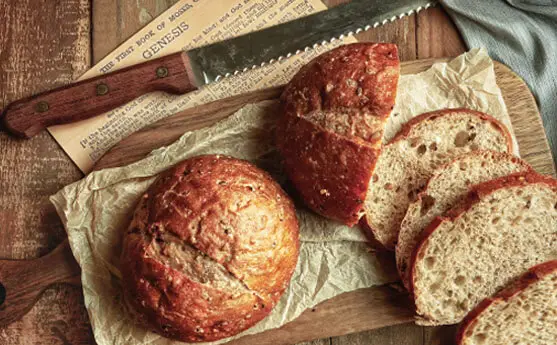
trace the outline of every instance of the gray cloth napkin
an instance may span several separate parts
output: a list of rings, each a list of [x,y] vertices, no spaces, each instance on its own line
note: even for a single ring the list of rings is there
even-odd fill
[[[526,81],[535,96],[542,115],[545,129],[551,146],[554,162],[557,162],[557,0],[483,0],[479,1],[441,0],[442,4],[454,21],[469,48],[476,47],[486,47],[491,57],[509,66]]]

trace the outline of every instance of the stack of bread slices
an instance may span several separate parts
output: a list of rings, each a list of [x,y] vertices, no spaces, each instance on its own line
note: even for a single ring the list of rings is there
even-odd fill
[[[286,171],[307,205],[321,215],[351,225],[359,222],[366,232],[387,249],[396,251],[396,262],[403,283],[413,296],[419,325],[458,324],[468,315],[458,338],[461,344],[514,344],[523,333],[519,327],[546,328],[528,335],[526,343],[550,344],[543,339],[557,336],[556,263],[537,265],[557,259],[557,180],[537,173],[525,162],[512,154],[511,135],[506,127],[490,115],[468,109],[444,109],[417,116],[404,125],[398,134],[387,143],[381,142],[384,126],[394,103],[398,78],[398,62],[394,45],[361,43],[342,47],[319,57],[303,68],[286,88],[282,98],[284,109],[277,131],[277,143],[283,157]],[[526,321],[506,322],[510,316]],[[539,312],[544,302],[547,313]],[[508,310],[523,312],[519,317]],[[496,294],[511,283],[513,287]]]

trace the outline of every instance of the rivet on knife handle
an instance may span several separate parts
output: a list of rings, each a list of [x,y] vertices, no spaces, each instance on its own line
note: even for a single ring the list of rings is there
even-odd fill
[[[189,63],[189,59],[185,53],[180,52],[104,75],[83,81],[17,101],[9,105],[3,112],[3,120],[5,129],[18,136],[29,138],[49,126],[64,124],[87,119],[101,114],[127,103],[144,94],[156,91],[162,91],[175,94],[183,94],[197,89],[193,77]]]

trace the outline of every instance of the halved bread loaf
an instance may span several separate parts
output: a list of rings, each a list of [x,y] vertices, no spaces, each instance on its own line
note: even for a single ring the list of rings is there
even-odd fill
[[[377,160],[364,205],[365,215],[361,222],[369,229],[377,240],[388,249],[394,250],[400,226],[409,204],[413,201],[431,176],[435,168],[447,163],[458,156],[474,150],[485,149],[506,152],[511,151],[511,137],[506,127],[487,114],[467,109],[447,109],[423,114],[410,120],[390,143],[384,146]]]
[[[351,225],[356,224],[362,215],[363,204],[375,162],[381,146],[384,125],[394,105],[399,77],[399,63],[396,44],[357,43],[339,47],[317,57],[301,69],[287,85],[281,97],[282,113],[277,123],[276,143],[283,160],[285,171],[307,206],[323,216]]]
[[[462,206],[449,211],[444,217],[437,217],[426,229],[412,256],[411,265],[411,286],[418,316],[417,323],[427,325],[452,324],[457,323],[484,298],[488,297],[517,277],[527,269],[537,264],[557,258],[557,180],[530,172],[529,173],[510,175],[474,186]]]
[[[457,345],[499,345],[518,344],[541,345],[552,345],[557,343],[557,259],[536,266],[530,269],[524,275],[493,297],[485,299],[471,312],[467,315],[457,334]]]
[[[433,221],[435,217],[440,216],[448,210],[458,204],[466,195],[470,186],[513,173],[530,171],[532,169],[529,164],[519,158],[507,153],[485,150],[479,150],[460,156],[451,162],[436,169],[429,180],[425,189],[419,195],[417,200],[410,204],[401,225],[396,248],[396,259],[398,271],[405,286],[409,289],[409,260],[423,230]]]

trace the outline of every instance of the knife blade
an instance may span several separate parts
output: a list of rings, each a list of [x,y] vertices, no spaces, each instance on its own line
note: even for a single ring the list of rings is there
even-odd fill
[[[174,94],[182,94],[193,91],[209,83],[281,60],[308,50],[381,25],[420,11],[433,5],[434,1],[420,0],[397,0],[393,1],[373,0],[354,0],[346,4],[275,26],[224,41],[212,44],[185,52],[180,52],[79,82],[13,102],[2,113],[2,124],[7,131],[19,137],[30,138],[49,126],[69,123],[87,119],[104,113],[127,103],[144,94],[156,91],[162,91]]]

